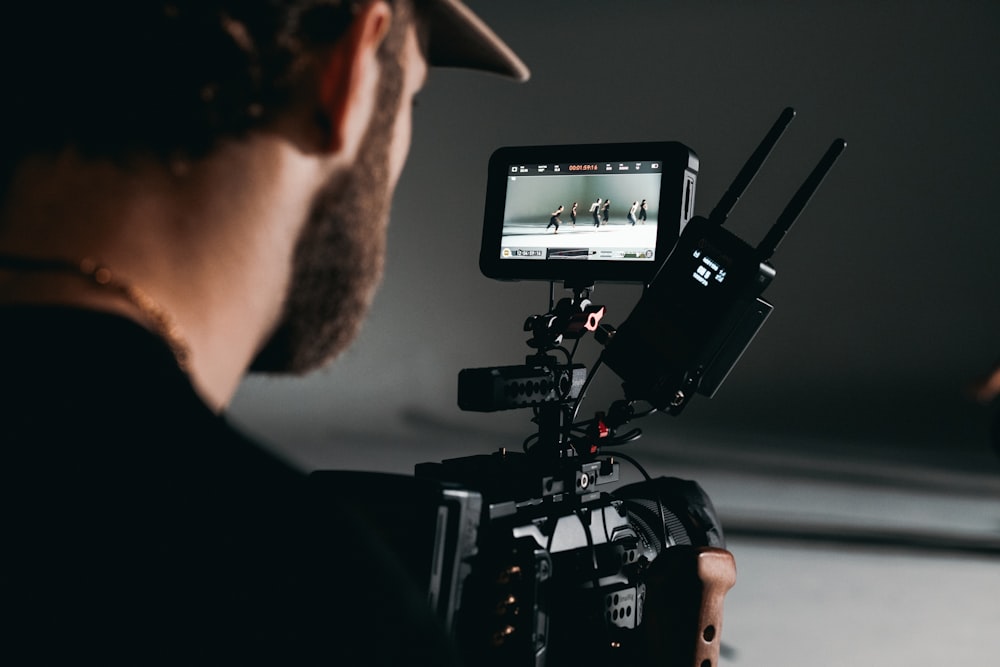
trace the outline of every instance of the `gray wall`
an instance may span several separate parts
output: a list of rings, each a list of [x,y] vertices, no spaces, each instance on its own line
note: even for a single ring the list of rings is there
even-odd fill
[[[999,263],[1000,227],[995,196],[1000,148],[1000,2],[819,1],[806,3],[633,0],[481,2],[469,2],[531,65],[534,78],[525,86],[474,73],[436,69],[419,101],[412,154],[395,200],[388,275],[360,341],[328,370],[300,380],[251,379],[243,386],[231,413],[250,429],[287,444],[344,437],[344,433],[393,432],[419,422],[482,430],[527,432],[527,414],[464,415],[455,408],[455,375],[461,367],[519,363],[526,350],[521,324],[527,315],[544,311],[548,297],[545,284],[491,282],[478,274],[477,259],[487,159],[501,145],[678,140],[694,148],[701,159],[697,211],[706,215],[783,106],[796,106],[799,115],[730,220],[731,229],[752,243],[758,240],[834,136],[846,137],[849,148],[773,259],[779,275],[767,293],[776,310],[716,399],[695,401],[675,424],[684,429],[723,428],[853,439],[896,440],[936,446],[984,447],[986,412],[964,400],[962,386],[1000,355]],[[599,287],[594,300],[609,305],[608,322],[622,322],[638,294],[634,287]],[[617,382],[608,373],[589,410],[614,394]]]

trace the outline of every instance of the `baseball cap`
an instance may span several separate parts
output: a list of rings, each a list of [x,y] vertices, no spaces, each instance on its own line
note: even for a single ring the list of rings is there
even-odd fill
[[[427,0],[417,3],[418,11],[426,18],[429,31],[428,59],[431,66],[468,68],[496,73],[522,82],[528,80],[530,72],[527,66],[502,39],[460,0]]]

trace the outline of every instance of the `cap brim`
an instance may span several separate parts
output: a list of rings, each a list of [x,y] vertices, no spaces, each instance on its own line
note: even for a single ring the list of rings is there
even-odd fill
[[[476,69],[496,73],[523,82],[529,79],[530,71],[526,65],[500,37],[464,4],[458,0],[430,0],[418,4],[421,13],[426,18],[429,31],[428,39],[428,60],[430,65],[441,67],[454,67]]]

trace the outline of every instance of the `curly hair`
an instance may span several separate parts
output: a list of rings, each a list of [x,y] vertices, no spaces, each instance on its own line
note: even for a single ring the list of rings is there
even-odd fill
[[[71,146],[85,155],[119,158],[136,153],[197,158],[209,152],[220,140],[240,137],[273,119],[290,97],[294,62],[308,49],[333,43],[344,34],[355,14],[368,0],[55,0],[24,3],[9,12],[0,30],[0,84],[7,88],[0,110],[5,161],[9,164],[28,154],[56,152]]]

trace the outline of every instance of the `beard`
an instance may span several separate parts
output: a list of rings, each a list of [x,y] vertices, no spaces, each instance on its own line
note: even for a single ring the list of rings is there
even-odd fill
[[[325,185],[316,195],[294,251],[291,277],[282,315],[276,328],[251,364],[250,371],[301,374],[320,368],[341,353],[357,336],[383,274],[387,230],[391,201],[389,159],[395,121],[401,100],[403,75],[398,53],[385,52],[381,60],[382,71],[374,112],[353,168]],[[402,41],[387,39],[384,44]]]

